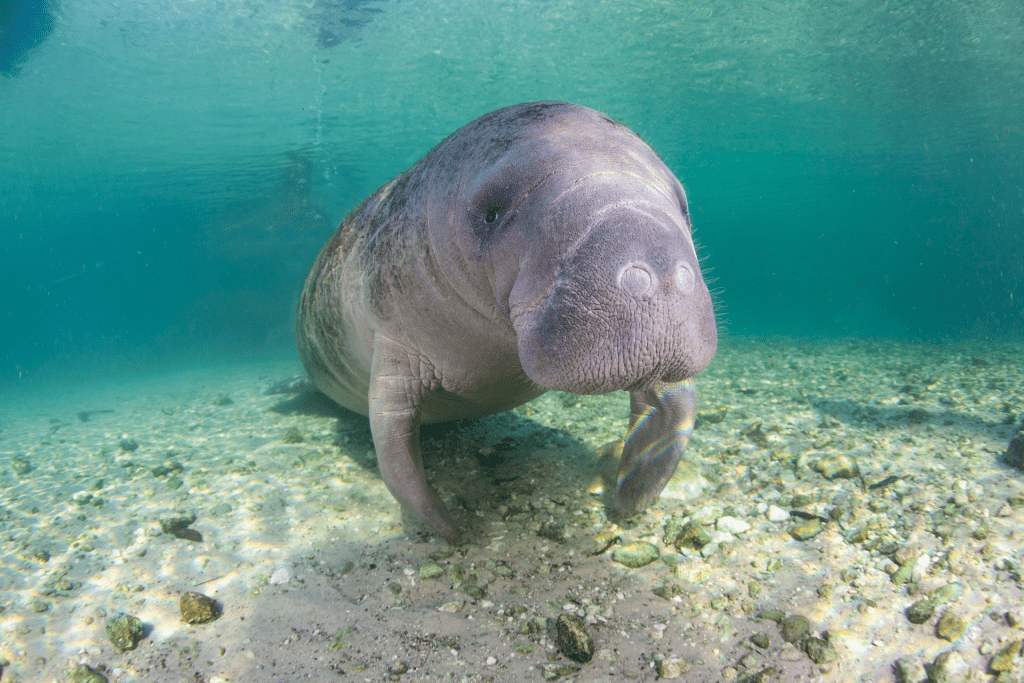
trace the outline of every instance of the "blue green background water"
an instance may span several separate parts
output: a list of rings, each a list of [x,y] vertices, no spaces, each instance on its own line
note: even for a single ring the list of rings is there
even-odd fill
[[[283,1],[170,0],[155,2],[1,0],[0,7],[0,385],[86,367],[98,372],[202,355],[275,353],[292,349],[294,304],[304,275],[326,238],[349,210],[458,127],[485,112],[520,101],[570,100],[605,112],[641,134],[681,179],[690,197],[697,235],[727,335],[922,339],[1022,339],[1024,292],[1024,5],[1018,0],[700,2],[643,0]]]

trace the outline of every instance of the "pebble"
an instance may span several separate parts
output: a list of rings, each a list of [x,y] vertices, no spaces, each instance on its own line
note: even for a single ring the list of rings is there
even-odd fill
[[[144,635],[144,628],[142,622],[135,616],[119,612],[107,620],[105,629],[108,638],[119,650],[124,651],[134,650]]]
[[[827,456],[822,458],[815,463],[814,468],[826,478],[830,480],[839,479],[852,479],[860,476],[859,468],[855,459],[849,455],[841,454],[831,456]]]
[[[894,664],[893,669],[897,683],[919,683],[927,680],[928,676],[927,670],[919,657],[906,657],[898,659]]]
[[[811,660],[820,665],[834,661],[838,659],[838,654],[834,646],[829,641],[822,638],[810,637],[803,640],[803,649]]]
[[[659,679],[675,679],[690,669],[687,661],[672,657],[667,658],[660,658],[656,659],[656,669]]]
[[[710,536],[699,522],[692,520],[685,524],[676,536],[673,543],[677,548],[682,549],[687,548],[695,550],[699,550],[710,542]]]
[[[274,570],[269,579],[269,583],[273,585],[281,585],[289,583],[292,577],[290,568],[286,566],[280,566]]]
[[[614,550],[612,555],[612,559],[617,562],[631,568],[637,568],[645,566],[658,559],[660,555],[658,548],[654,544],[647,542],[634,542],[619,547]]]
[[[810,629],[810,623],[808,619],[801,615],[789,615],[779,623],[782,630],[782,636],[785,641],[791,643],[797,643],[809,635]]]
[[[946,610],[940,618],[936,626],[936,631],[937,635],[952,642],[956,640],[962,636],[966,630],[967,624],[951,610]]]
[[[962,655],[957,650],[952,650],[941,653],[935,660],[928,671],[928,683],[965,683],[971,679],[971,669]]]
[[[797,540],[802,541],[810,540],[819,534],[824,530],[824,526],[820,519],[812,518],[803,521],[802,523],[790,530],[791,536]]]
[[[1009,671],[1014,667],[1015,661],[1020,655],[1023,641],[1017,640],[1006,645],[990,660],[989,669],[994,672],[1002,672]]]
[[[914,603],[907,608],[905,613],[908,620],[915,624],[921,624],[926,622],[930,619],[934,612],[935,606],[931,600],[926,598],[918,601]]]
[[[587,663],[592,659],[595,649],[593,640],[582,619],[577,616],[563,613],[558,618],[556,622],[559,649],[569,658],[580,663]]]
[[[751,525],[744,520],[731,516],[724,516],[717,519],[716,528],[718,531],[738,535],[750,530]]]
[[[221,611],[219,605],[212,598],[196,592],[186,592],[181,597],[179,603],[180,612],[184,621],[190,624],[203,624],[211,622],[219,618]]]
[[[435,562],[427,562],[419,567],[419,575],[421,579],[433,579],[438,578],[444,575],[445,571],[445,568]]]
[[[73,683],[108,683],[108,678],[101,673],[84,664],[79,664],[69,673],[69,680]]]
[[[553,663],[551,664],[545,664],[541,665],[542,678],[547,681],[553,681],[564,676],[573,674],[580,670],[580,667],[563,663]]]
[[[460,600],[454,600],[442,604],[438,609],[438,611],[450,613],[458,613],[464,606],[466,601]]]
[[[767,512],[767,519],[772,522],[783,522],[791,518],[791,516],[789,512],[775,505],[769,505]]]

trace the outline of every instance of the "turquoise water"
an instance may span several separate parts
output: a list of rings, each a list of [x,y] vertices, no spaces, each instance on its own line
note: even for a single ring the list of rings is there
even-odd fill
[[[913,339],[1022,339],[1024,289],[1024,6],[1018,1],[704,3],[639,1],[243,2],[169,0],[161,3],[25,0],[0,7],[0,244],[4,324],[0,325],[0,385],[83,366],[101,372],[202,354],[292,352],[294,305],[305,271],[346,212],[464,123],[499,106],[540,99],[570,100],[605,112],[641,134],[681,179],[690,197],[696,231],[726,335]]]

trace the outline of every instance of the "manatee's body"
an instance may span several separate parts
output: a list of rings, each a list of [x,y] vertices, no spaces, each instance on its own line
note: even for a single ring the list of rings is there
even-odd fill
[[[309,274],[299,303],[297,329],[300,355],[312,383],[340,405],[369,416],[381,474],[388,488],[403,505],[451,542],[459,535],[444,505],[426,483],[419,448],[419,424],[481,416],[515,407],[550,389],[593,395],[623,389],[631,391],[631,422],[612,505],[619,513],[634,513],[655,500],[673,472],[692,427],[695,405],[692,377],[709,363],[716,349],[716,327],[710,296],[702,279],[691,238],[687,205],[681,185],[656,154],[627,128],[592,110],[564,103],[547,102],[518,105],[495,111],[464,126],[354,210],[327,243]]]

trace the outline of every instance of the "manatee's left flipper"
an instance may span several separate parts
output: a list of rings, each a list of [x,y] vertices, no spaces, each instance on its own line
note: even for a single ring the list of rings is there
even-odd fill
[[[421,369],[418,359],[402,346],[378,333],[374,338],[369,391],[369,419],[380,472],[385,484],[394,497],[409,511],[452,544],[456,544],[460,535],[444,504],[427,482],[421,459],[419,427],[420,421],[420,403],[425,392],[430,391],[430,380],[425,381],[417,374]]]
[[[264,395],[270,395],[292,393],[316,393],[320,390],[304,375],[299,375],[280,382],[273,385],[264,392]]]
[[[658,383],[652,389],[631,392],[631,408],[630,425],[618,470],[617,481],[612,500],[612,510],[624,516],[637,514],[655,502],[674,472],[693,430],[696,414],[695,384],[692,378],[676,383]]]

